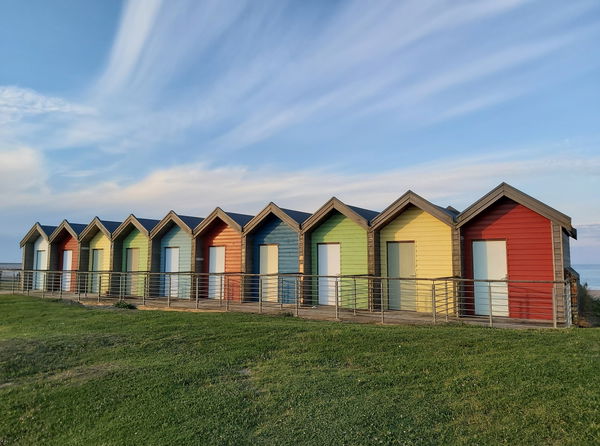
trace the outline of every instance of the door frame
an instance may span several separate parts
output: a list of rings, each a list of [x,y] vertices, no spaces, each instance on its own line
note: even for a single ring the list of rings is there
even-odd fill
[[[320,302],[320,291],[319,293],[320,286],[320,282],[321,278],[319,272],[319,264],[320,266],[319,257],[319,245],[335,245],[339,246],[339,267],[340,273],[337,278],[335,277],[326,277],[326,280],[335,282],[340,283],[340,278],[338,277],[342,275],[342,243],[338,241],[339,242],[317,242],[316,245],[317,252],[316,258],[317,274],[317,305],[323,305]],[[340,292],[338,287],[338,293]],[[326,305],[330,305],[329,303]],[[335,295],[334,298],[335,301]]]
[[[224,279],[224,275],[226,271],[227,249],[227,245],[208,245],[207,248],[207,254],[206,271],[208,275],[207,294],[208,299],[225,299]],[[223,248],[223,273],[211,273],[210,270],[211,255],[210,257],[211,248]],[[211,296],[211,284],[214,284],[216,276],[211,276],[211,274],[220,274],[221,279],[219,281],[219,288],[215,296]]]
[[[179,267],[181,260],[181,246],[164,246],[163,248],[164,256],[163,273],[177,273],[181,272]],[[169,276],[168,274],[164,274],[164,295],[172,297],[179,297],[179,274],[172,274]],[[178,254],[177,263],[177,271],[166,271],[167,261],[167,249],[177,249]],[[167,277],[169,277],[168,282],[168,288],[167,285]]]
[[[272,293],[267,293],[267,300],[272,300],[279,301],[280,292],[279,285],[279,257],[280,243],[259,243],[258,246],[258,269],[259,279],[261,283],[266,282],[267,284],[271,282],[272,277],[262,277],[262,273],[260,272],[261,258],[260,254],[261,250],[260,248],[264,246],[266,247],[273,246],[277,247],[277,271],[274,277],[277,284],[276,292]],[[262,300],[266,297],[260,293],[263,289],[264,285],[260,285],[258,294]],[[266,274],[272,274],[271,272]]]
[[[475,303],[476,299],[475,286],[476,282],[475,281],[475,267],[474,244],[476,242],[504,242],[505,244],[506,278],[502,280],[509,280],[509,258],[508,239],[504,238],[497,238],[481,239],[472,239],[470,248],[471,256],[471,268],[473,283],[473,314],[477,314],[475,310]],[[510,295],[509,291],[508,282],[506,282],[506,299],[507,303],[506,314],[507,318],[510,314]],[[492,314],[492,316],[499,316],[501,315],[496,315]],[[489,307],[488,310],[488,314],[483,316],[489,315]]]
[[[389,273],[389,248],[390,244],[412,244],[413,248],[414,256],[413,256],[415,276],[412,279],[415,279],[417,274],[416,272],[417,268],[417,247],[416,240],[387,240],[386,243],[385,255],[386,257],[386,277],[390,278]],[[388,280],[386,289],[387,291],[387,298],[388,310],[390,307],[390,280]],[[415,301],[415,309],[412,311],[416,311],[418,306],[417,297],[417,284],[416,279],[414,283],[415,287],[414,299]],[[400,293],[399,298],[399,306],[398,310],[402,310],[402,283],[400,280],[400,285],[399,289]],[[398,277],[401,279],[411,279],[410,277]]]

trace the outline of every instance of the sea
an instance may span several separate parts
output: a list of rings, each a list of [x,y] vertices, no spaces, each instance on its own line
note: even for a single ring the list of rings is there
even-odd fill
[[[600,264],[574,264],[573,267],[580,275],[580,280],[582,284],[588,283],[589,289],[596,290],[600,290]]]

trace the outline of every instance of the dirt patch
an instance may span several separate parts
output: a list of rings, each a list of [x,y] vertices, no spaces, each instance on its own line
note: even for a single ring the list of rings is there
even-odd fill
[[[153,311],[168,311],[181,312],[204,313],[223,313],[227,311],[218,309],[202,309],[188,308],[184,308],[170,307],[172,308],[164,307],[157,307],[145,306],[141,305],[137,307],[138,310]]]
[[[100,363],[102,364],[97,364],[75,367],[47,376],[47,380],[52,381],[60,381],[83,382],[102,377],[121,369],[123,367],[114,363]]]

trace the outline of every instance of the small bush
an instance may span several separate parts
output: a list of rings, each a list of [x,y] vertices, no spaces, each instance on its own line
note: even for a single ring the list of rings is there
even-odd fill
[[[129,303],[125,301],[118,301],[113,304],[114,307],[124,309],[136,309],[137,307],[133,304]]]
[[[578,286],[578,297],[580,313],[583,324],[583,326],[600,326],[600,301],[593,298],[589,292],[587,283]]]

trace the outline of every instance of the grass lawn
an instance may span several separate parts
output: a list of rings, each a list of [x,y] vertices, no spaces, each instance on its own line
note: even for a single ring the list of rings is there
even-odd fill
[[[600,444],[600,329],[544,330],[513,331],[465,326],[386,326],[308,321],[293,318],[229,313],[193,313],[86,308],[78,305],[18,296],[0,296],[0,445],[62,445],[301,444],[330,445],[355,444],[544,444],[565,445]]]

